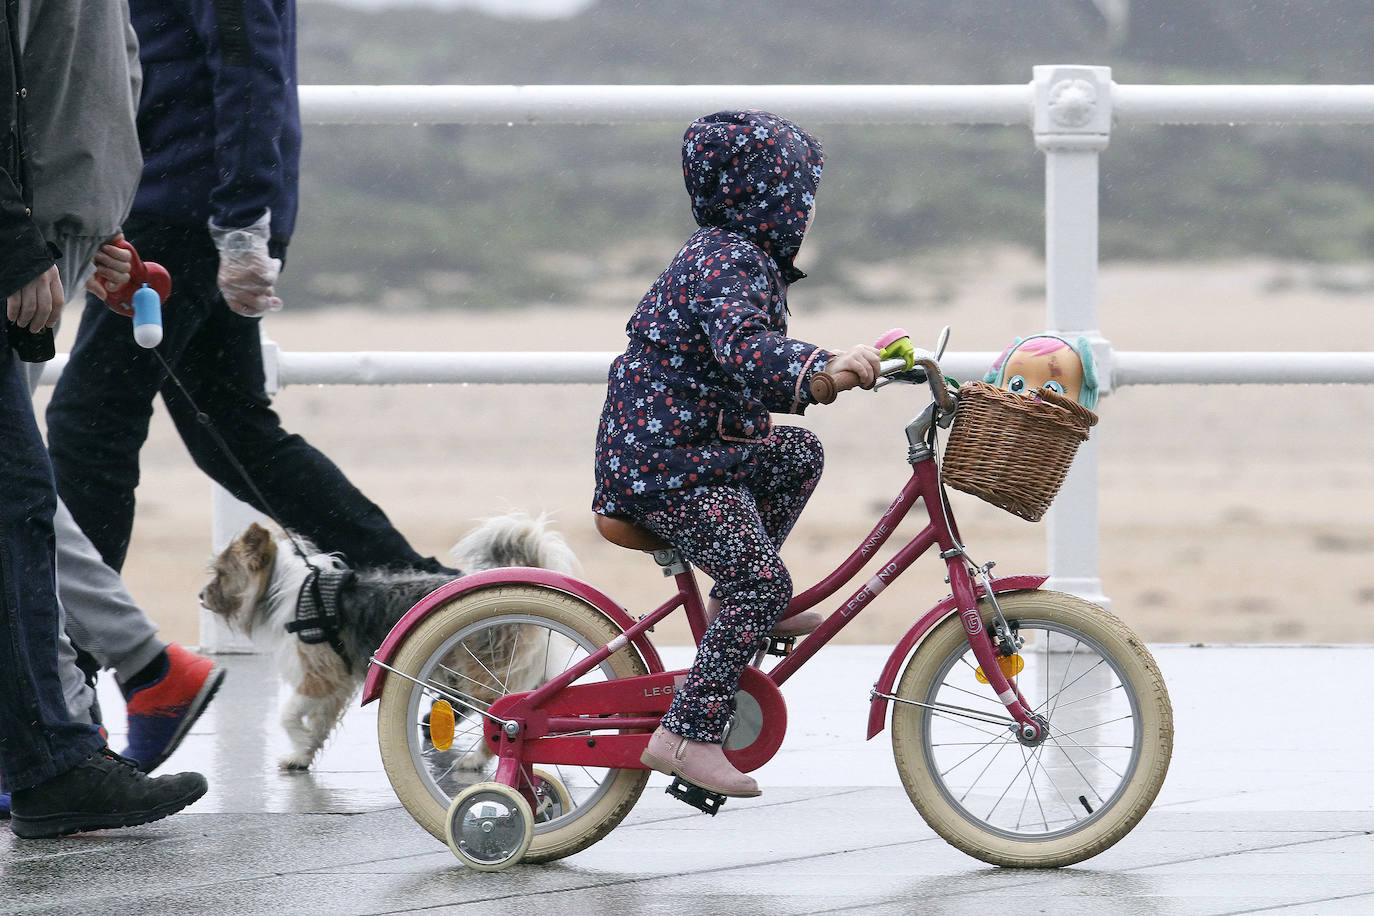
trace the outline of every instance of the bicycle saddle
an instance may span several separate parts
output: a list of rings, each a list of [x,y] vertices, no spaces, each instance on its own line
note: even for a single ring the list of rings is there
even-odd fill
[[[649,552],[672,549],[671,545],[648,530],[643,528],[624,516],[610,516],[595,514],[595,523],[598,533],[609,542],[625,548]]]

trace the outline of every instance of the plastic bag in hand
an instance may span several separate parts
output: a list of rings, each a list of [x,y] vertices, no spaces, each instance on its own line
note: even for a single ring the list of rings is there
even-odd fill
[[[282,307],[282,302],[275,294],[274,286],[281,267],[280,260],[270,257],[268,250],[268,238],[270,234],[270,210],[249,227],[229,229],[217,226],[212,220],[209,225],[211,235],[219,252],[218,286],[226,302],[232,310],[241,315],[256,317],[267,311],[276,311]]]

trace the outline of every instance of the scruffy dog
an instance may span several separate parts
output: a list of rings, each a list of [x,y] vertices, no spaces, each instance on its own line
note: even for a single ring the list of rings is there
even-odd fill
[[[274,654],[278,675],[292,690],[280,716],[292,750],[278,761],[281,769],[307,770],[366,676],[369,660],[395,623],[421,598],[454,579],[446,574],[357,568],[352,584],[338,591],[341,653],[327,643],[307,644],[286,628],[296,618],[298,597],[311,569],[288,537],[276,538],[266,529],[254,523],[225,549],[211,564],[212,579],[200,594],[203,605]],[[561,536],[549,528],[546,518],[515,512],[487,520],[452,548],[453,559],[466,574],[504,566],[536,566],[571,573],[577,561]],[[489,659],[472,659],[473,668],[517,672],[512,678],[528,690],[547,678],[543,658],[511,658],[511,651],[528,655],[516,633],[508,640],[491,645]],[[337,556],[322,553],[307,541],[297,538],[315,568],[347,569]],[[484,757],[485,743],[475,753]],[[483,761],[473,760],[469,766],[481,766]]]

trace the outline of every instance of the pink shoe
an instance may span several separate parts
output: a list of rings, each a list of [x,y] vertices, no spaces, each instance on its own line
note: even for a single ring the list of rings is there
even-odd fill
[[[674,734],[660,726],[651,736],[647,746],[641,757],[641,762],[656,771],[683,779],[711,792],[730,797],[754,797],[762,794],[755,780],[737,770],[723,754],[723,745],[690,740]]]

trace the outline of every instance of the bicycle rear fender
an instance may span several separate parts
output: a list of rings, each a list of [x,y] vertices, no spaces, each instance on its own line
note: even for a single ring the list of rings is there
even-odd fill
[[[415,604],[393,627],[373,656],[384,664],[391,664],[393,656],[409,635],[431,611],[456,597],[472,591],[510,584],[537,585],[560,591],[585,602],[600,611],[622,630],[628,630],[636,621],[618,604],[591,585],[564,574],[541,568],[505,567],[465,576],[435,590]],[[361,705],[366,705],[380,697],[387,672],[378,665],[370,665],[363,687]],[[642,633],[633,643],[652,674],[665,670],[654,646]]]
[[[895,647],[874,686],[874,694],[871,700],[867,739],[871,739],[884,729],[888,701],[878,694],[891,694],[893,686],[904,663],[925,635],[948,616],[957,612],[956,599],[952,594],[936,605],[919,620],[903,637]],[[1049,577],[1044,575],[1020,575],[992,579],[992,590],[996,595],[1039,588]],[[978,584],[975,594],[981,599],[986,593],[986,588]]]

